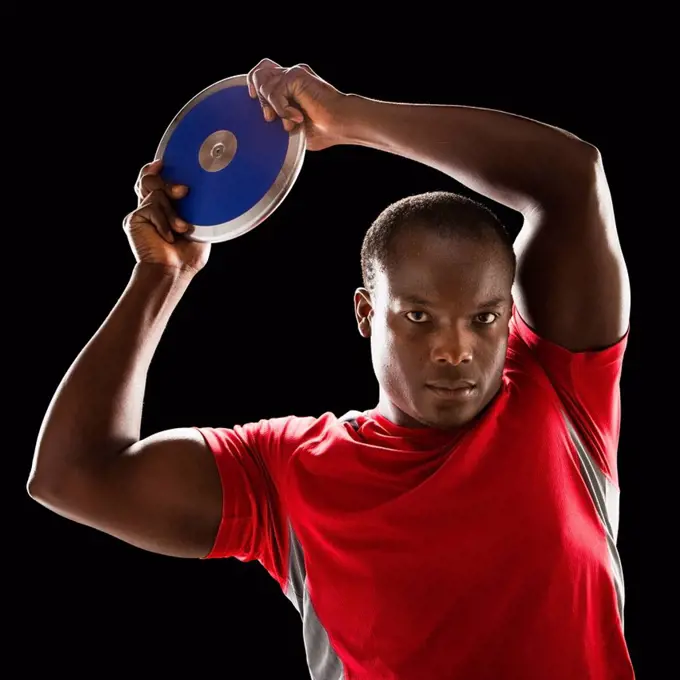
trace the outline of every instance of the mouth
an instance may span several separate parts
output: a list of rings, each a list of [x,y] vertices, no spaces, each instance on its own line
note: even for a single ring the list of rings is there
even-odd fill
[[[452,382],[437,382],[427,383],[425,387],[439,398],[444,400],[459,401],[464,401],[469,399],[476,395],[477,391],[477,385],[471,381],[463,380]]]

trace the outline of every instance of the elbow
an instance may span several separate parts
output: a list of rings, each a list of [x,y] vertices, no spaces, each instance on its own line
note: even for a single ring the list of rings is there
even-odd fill
[[[602,158],[600,150],[595,146],[586,142],[582,142],[582,160],[583,166],[588,173],[595,177],[602,167]]]
[[[578,140],[572,147],[572,152],[569,157],[570,161],[567,166],[570,170],[571,178],[575,180],[582,180],[583,184],[591,182],[593,178],[597,175],[602,165],[602,158],[599,149],[595,146],[582,140]]]
[[[67,483],[68,480],[72,480],[73,476],[69,471],[61,468],[55,469],[49,465],[46,469],[44,464],[38,464],[36,460],[34,463],[26,483],[26,490],[30,498],[44,505],[46,504],[53,505],[57,503],[59,499],[65,497],[69,492],[68,487],[73,485]]]
[[[566,166],[571,169],[571,174],[573,178],[584,178],[586,181],[595,177],[599,173],[602,166],[602,158],[600,150],[594,145],[586,141],[579,138],[574,138],[570,147],[571,152],[564,157],[570,159]]]
[[[588,143],[579,140],[569,157],[568,162],[564,162],[558,181],[553,182],[547,187],[542,195],[542,200],[538,200],[535,207],[556,212],[563,212],[565,206],[569,207],[589,201],[596,193],[604,176],[601,155],[598,148]]]
[[[40,502],[47,496],[49,487],[54,485],[49,483],[51,476],[53,480],[55,475],[50,475],[48,470],[45,469],[45,463],[50,461],[50,457],[43,449],[39,442],[34,453],[31,469],[25,487],[29,497],[34,500]]]
[[[527,191],[526,205],[520,211],[526,219],[535,219],[536,213],[553,212],[557,214],[564,211],[565,206],[570,207],[576,203],[580,203],[592,196],[604,177],[601,153],[596,146],[577,138],[572,138],[567,146],[561,146],[558,151],[553,148],[533,180],[533,188]]]
[[[32,473],[26,484],[26,490],[30,498],[45,508],[57,514],[71,518],[77,517],[77,513],[73,514],[79,502],[78,490],[72,482],[67,486],[62,478],[58,481],[51,477],[45,477],[39,474]]]
[[[48,501],[49,498],[54,496],[54,493],[50,491],[50,485],[46,483],[42,476],[37,475],[35,470],[32,470],[26,484],[26,490],[30,498],[42,504]]]
[[[35,477],[31,474],[26,484],[26,491],[28,495],[31,499],[36,500],[39,493],[36,482]]]

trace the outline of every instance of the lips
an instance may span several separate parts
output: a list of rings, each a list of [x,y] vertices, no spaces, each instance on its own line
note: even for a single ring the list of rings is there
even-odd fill
[[[475,382],[468,380],[459,380],[457,381],[435,381],[426,383],[427,386],[435,389],[452,391],[461,390],[466,390],[475,387]]]
[[[466,380],[459,380],[457,381],[437,381],[426,384],[428,391],[436,397],[440,401],[446,403],[461,403],[471,401],[477,394],[477,387],[472,381]]]

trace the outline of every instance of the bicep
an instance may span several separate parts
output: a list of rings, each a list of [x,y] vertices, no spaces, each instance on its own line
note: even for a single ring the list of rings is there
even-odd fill
[[[216,537],[222,515],[222,492],[220,476],[212,453],[199,432],[191,428],[181,428],[158,433],[136,443],[120,455],[94,470],[82,469],[74,471],[52,502],[47,497],[45,503],[64,516],[107,533],[135,546],[158,553],[181,557],[203,557],[208,554]]]
[[[628,275],[616,228],[611,195],[598,153],[597,160],[585,167],[582,174],[567,192],[526,213],[524,224],[515,242],[517,261],[517,274],[513,297],[519,312],[538,335],[574,352],[600,349],[615,344],[628,330],[630,307],[630,293]]]

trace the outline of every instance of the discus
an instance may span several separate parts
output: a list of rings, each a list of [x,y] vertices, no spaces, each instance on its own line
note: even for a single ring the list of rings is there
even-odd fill
[[[197,241],[211,243],[227,241],[251,231],[275,211],[290,191],[298,176],[304,159],[306,143],[303,127],[299,125],[291,132],[284,130],[280,119],[270,122],[265,121],[259,100],[249,97],[246,75],[237,75],[217,82],[197,94],[179,111],[165,131],[154,158],[163,160],[162,177],[167,183],[188,185],[188,196],[175,201],[176,214],[195,228],[188,238]]]

